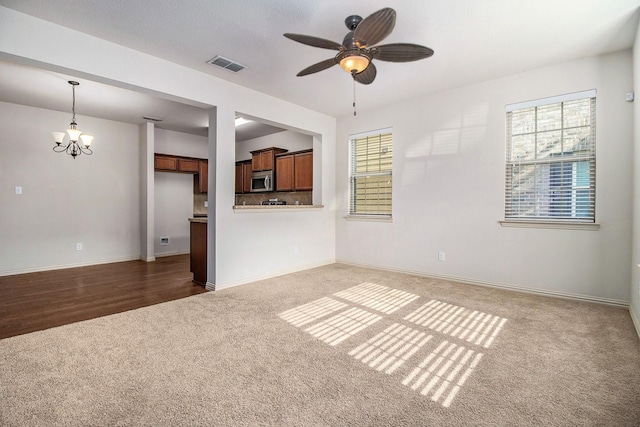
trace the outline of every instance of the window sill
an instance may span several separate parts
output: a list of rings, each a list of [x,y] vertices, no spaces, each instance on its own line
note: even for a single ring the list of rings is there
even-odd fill
[[[391,217],[387,217],[371,215],[348,215],[342,218],[346,219],[344,220],[351,221],[358,221],[381,222],[385,222],[389,223],[393,222],[393,218]]]
[[[508,221],[498,221],[502,227],[525,228],[561,229],[570,230],[578,230],[597,231],[600,227],[600,223],[561,222],[559,221],[554,222],[550,221],[515,220],[514,220]]]

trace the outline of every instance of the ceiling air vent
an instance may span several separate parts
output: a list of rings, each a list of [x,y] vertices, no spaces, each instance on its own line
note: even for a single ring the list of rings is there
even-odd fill
[[[210,64],[218,66],[225,69],[233,72],[237,72],[242,70],[247,67],[231,60],[218,55],[211,59],[205,62]]]

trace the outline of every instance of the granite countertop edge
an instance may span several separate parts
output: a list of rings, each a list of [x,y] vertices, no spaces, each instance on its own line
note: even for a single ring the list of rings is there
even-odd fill
[[[234,205],[233,208],[235,210],[249,210],[247,211],[256,210],[289,210],[312,209],[319,209],[324,207],[324,205]]]

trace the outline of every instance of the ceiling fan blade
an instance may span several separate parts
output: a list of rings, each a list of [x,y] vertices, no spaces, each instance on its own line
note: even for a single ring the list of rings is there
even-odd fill
[[[392,44],[378,46],[371,48],[372,55],[375,59],[384,61],[395,62],[407,62],[414,61],[430,57],[434,54],[433,50],[427,47],[419,45],[406,43],[398,43]]]
[[[359,83],[367,85],[373,82],[377,74],[376,68],[372,62],[370,62],[366,69],[359,73],[353,75],[353,78]]]
[[[329,59],[325,60],[310,66],[299,72],[296,76],[303,76],[321,71],[331,67],[337,63],[334,57]]]
[[[396,12],[390,8],[384,8],[369,16],[360,22],[356,28],[353,37],[356,43],[361,47],[371,46],[378,43],[390,34],[395,26]]]
[[[333,41],[317,37],[306,35],[289,33],[285,33],[284,36],[290,39],[306,45],[320,48],[336,50],[340,50],[342,47],[342,45]]]

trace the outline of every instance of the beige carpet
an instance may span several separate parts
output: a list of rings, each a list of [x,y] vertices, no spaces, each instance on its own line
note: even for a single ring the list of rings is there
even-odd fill
[[[551,426],[640,426],[640,344],[627,309],[541,297],[336,264],[285,276],[0,341],[0,425],[5,426],[405,426]]]

